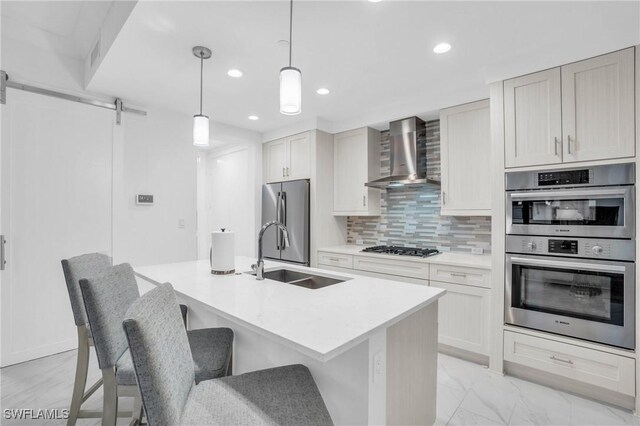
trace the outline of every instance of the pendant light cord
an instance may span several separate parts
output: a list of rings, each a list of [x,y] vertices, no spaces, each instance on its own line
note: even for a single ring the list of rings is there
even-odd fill
[[[203,94],[203,52],[200,52],[201,64],[201,69],[200,88],[200,115],[202,115],[202,106],[203,100],[202,102]]]
[[[291,67],[292,61],[292,24],[293,4],[293,0],[290,0],[290,29],[289,48],[289,67]]]

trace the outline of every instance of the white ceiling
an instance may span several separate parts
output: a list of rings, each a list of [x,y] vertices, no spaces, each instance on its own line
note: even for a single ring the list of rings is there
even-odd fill
[[[277,40],[288,39],[288,1],[139,1],[89,85],[91,91],[118,95],[138,105],[163,108],[194,115],[198,110],[199,61],[190,52],[194,45],[201,44],[213,49],[213,58],[205,63],[205,89],[204,112],[214,120],[264,133],[314,119],[329,123],[335,131],[366,125],[384,127],[388,121],[410,115],[434,116],[440,108],[488,97],[487,82],[535,71],[640,43],[640,5],[638,1],[616,2],[489,2],[365,1],[295,1],[294,7],[293,64],[303,72],[303,114],[296,116],[282,116],[278,110],[278,72],[287,62],[287,48],[278,45]],[[82,2],[59,9],[7,11],[13,19],[28,19],[50,32],[67,36],[78,31],[48,16],[78,16],[95,2]],[[435,55],[431,48],[443,40],[454,45],[448,54]],[[240,68],[245,74],[239,80],[225,74],[229,68]],[[331,88],[331,94],[323,97],[314,92],[320,86]],[[261,119],[254,122],[247,119],[252,113]]]
[[[2,17],[3,33],[31,43],[43,48],[48,48],[56,52],[82,60],[87,56],[95,41],[101,25],[114,0],[88,1],[9,1],[3,0],[1,10]]]

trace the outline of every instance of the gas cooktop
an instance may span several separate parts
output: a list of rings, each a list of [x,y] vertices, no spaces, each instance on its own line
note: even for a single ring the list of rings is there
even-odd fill
[[[410,247],[392,246],[372,246],[374,247],[369,247],[362,250],[364,252],[386,254],[390,254],[403,256],[426,257],[432,256],[441,253],[437,250],[428,248],[426,249],[414,248]]]

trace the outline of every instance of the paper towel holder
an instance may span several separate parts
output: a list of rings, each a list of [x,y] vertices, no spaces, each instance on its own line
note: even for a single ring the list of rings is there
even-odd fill
[[[212,244],[210,248],[210,257],[209,255],[210,260],[211,274],[216,275],[228,275],[235,274],[235,268],[229,269],[223,267],[214,270],[213,253],[213,233],[212,235]],[[226,228],[220,228],[220,231],[225,234]],[[230,259],[230,263],[233,264],[233,259]],[[232,241],[232,252],[233,250],[233,239]]]

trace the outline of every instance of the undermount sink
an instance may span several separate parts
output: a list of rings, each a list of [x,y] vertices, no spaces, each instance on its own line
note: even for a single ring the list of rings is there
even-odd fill
[[[275,269],[275,270],[264,271],[264,278],[311,289],[318,289],[340,283],[345,281],[344,279],[340,279],[307,273],[299,271],[286,269]],[[247,274],[256,276],[256,272],[247,272]]]

